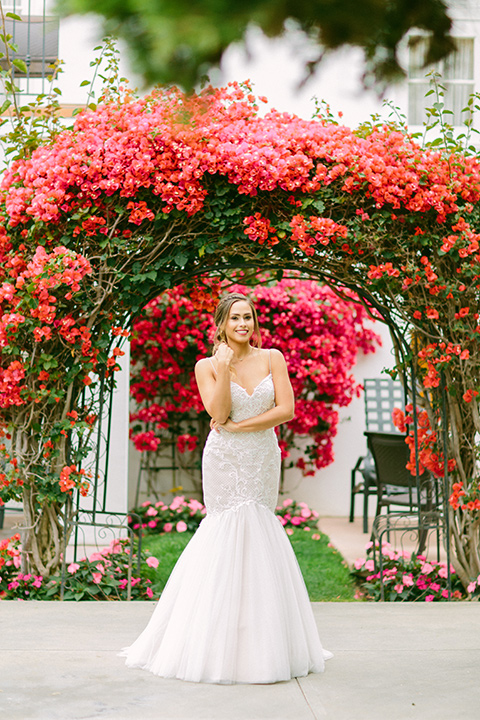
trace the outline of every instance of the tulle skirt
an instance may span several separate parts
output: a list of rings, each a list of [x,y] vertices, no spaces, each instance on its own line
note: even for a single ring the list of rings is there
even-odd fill
[[[143,668],[162,677],[209,683],[271,683],[324,670],[324,660],[332,655],[322,649],[304,581],[288,537],[276,516],[261,504],[247,503],[215,515],[207,515],[176,564],[148,625],[135,642],[121,653],[126,659],[127,666]]]

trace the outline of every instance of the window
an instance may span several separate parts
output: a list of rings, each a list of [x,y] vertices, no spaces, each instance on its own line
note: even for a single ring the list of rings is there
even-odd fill
[[[12,42],[18,46],[18,52],[13,54],[13,58],[21,58],[27,66],[27,72],[23,73],[15,68],[15,77],[38,78],[43,78],[50,74],[50,66],[58,60],[59,18],[40,16],[29,16],[21,21],[16,21],[6,17],[6,32],[12,36]],[[5,70],[6,62],[2,59],[0,64]]]
[[[470,94],[474,92],[474,40],[470,38],[455,38],[457,50],[444,60],[432,66],[422,68],[428,47],[428,38],[421,36],[412,36],[409,40],[408,104],[408,121],[410,125],[421,125],[425,119],[425,109],[432,106],[434,101],[431,96],[424,97],[430,88],[429,80],[424,76],[429,70],[434,69],[442,75],[441,84],[445,86],[445,109],[452,111],[453,115],[449,116],[449,123],[457,126],[462,125],[467,115],[463,110],[467,105]]]
[[[17,14],[21,14],[22,10],[23,0],[2,0],[2,6],[5,14],[7,12],[12,12]]]

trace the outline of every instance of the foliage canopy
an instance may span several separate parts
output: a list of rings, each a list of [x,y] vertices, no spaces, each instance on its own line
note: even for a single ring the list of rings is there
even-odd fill
[[[430,39],[427,64],[440,60],[454,50],[454,42],[450,34],[451,22],[445,2],[441,0],[339,0],[245,0],[235,3],[228,0],[150,0],[56,0],[61,13],[96,13],[103,16],[105,32],[123,38],[129,45],[136,70],[143,75],[147,83],[175,83],[191,90],[213,65],[218,64],[223,53],[231,43],[241,40],[250,24],[258,25],[268,36],[280,36],[284,31],[286,22],[293,23],[318,45],[317,55],[305,68],[306,75],[312,72],[320,61],[324,51],[347,45],[359,46],[364,52],[366,60],[366,77],[383,83],[405,76],[398,59],[399,44],[408,32],[415,28],[428,32]]]

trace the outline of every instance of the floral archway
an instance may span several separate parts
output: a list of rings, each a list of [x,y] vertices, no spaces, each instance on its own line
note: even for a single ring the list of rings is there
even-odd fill
[[[480,573],[479,543],[480,507],[476,436],[480,429],[477,396],[480,391],[480,358],[478,353],[480,166],[476,159],[447,147],[422,149],[401,126],[368,125],[355,132],[339,124],[327,113],[309,121],[270,109],[263,116],[248,85],[235,85],[185,98],[178,90],[158,90],[138,100],[128,90],[105,96],[96,108],[79,115],[72,130],[63,130],[28,155],[13,162],[2,182],[1,270],[2,288],[0,399],[2,423],[11,440],[4,450],[6,463],[1,498],[22,496],[32,528],[25,550],[27,561],[47,575],[59,562],[60,515],[66,496],[76,489],[86,492],[89,479],[79,467],[95,420],[91,406],[79,403],[83,387],[116,368],[119,340],[133,315],[163,289],[185,282],[200,301],[203,293],[199,279],[240,268],[248,275],[266,269],[280,277],[291,269],[341,289],[355,289],[372,314],[396,326],[397,366],[391,370],[401,373],[413,359],[423,388],[416,399],[429,418],[421,438],[419,462],[441,477],[445,469],[440,439],[448,417],[448,437],[450,538],[456,570],[465,585]],[[441,413],[441,378],[446,388],[447,413]]]

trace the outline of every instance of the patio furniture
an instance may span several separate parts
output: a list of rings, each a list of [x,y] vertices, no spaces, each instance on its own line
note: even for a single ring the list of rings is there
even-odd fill
[[[401,535],[400,542],[396,539],[395,550],[401,550],[403,536],[417,537],[415,554],[421,554],[425,550],[430,532],[435,534],[437,560],[440,560],[440,535],[442,520],[442,510],[440,506],[437,481],[431,473],[425,470],[418,476],[413,475],[406,467],[410,459],[410,449],[405,442],[406,435],[395,433],[380,433],[366,432],[368,446],[375,462],[377,491],[377,509],[372,529],[373,555],[375,570],[383,580],[383,555],[381,551],[385,538],[390,542],[390,534]],[[381,599],[384,599],[383,581],[381,586]]]
[[[386,432],[395,432],[395,427],[392,420],[392,412],[395,407],[404,408],[404,389],[399,381],[394,381],[389,377],[364,379],[365,422],[367,431]],[[349,521],[354,522],[355,498],[357,494],[363,495],[363,532],[368,533],[368,505],[369,497],[377,493],[375,466],[370,450],[366,454],[359,457],[351,473],[351,491]]]

